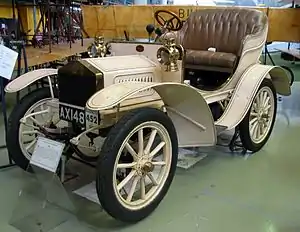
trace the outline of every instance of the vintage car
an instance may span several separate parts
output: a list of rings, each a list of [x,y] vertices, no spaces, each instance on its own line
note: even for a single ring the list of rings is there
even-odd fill
[[[277,94],[286,96],[291,94],[289,79],[285,71],[281,67],[263,65],[258,62],[266,40],[268,29],[268,21],[265,13],[255,10],[235,8],[231,9],[207,9],[191,13],[184,25],[174,13],[170,20],[162,20],[159,13],[155,14],[157,21],[168,31],[177,31],[167,33],[161,42],[114,41],[110,43],[110,56],[94,58],[86,58],[70,62],[58,69],[41,69],[27,73],[10,82],[6,87],[6,92],[10,93],[19,91],[41,79],[48,79],[48,86],[34,90],[25,96],[13,110],[9,119],[9,129],[7,135],[7,149],[17,165],[26,170],[36,141],[40,136],[62,142],[77,155],[87,162],[97,162],[96,188],[101,205],[113,217],[124,222],[136,222],[148,216],[156,208],[167,193],[175,174],[179,147],[200,147],[215,146],[219,135],[224,132],[234,129],[239,133],[242,146],[249,151],[257,152],[265,145],[272,131],[276,116]],[[82,145],[83,138],[88,140],[87,145]],[[103,144],[96,139],[104,140]]]

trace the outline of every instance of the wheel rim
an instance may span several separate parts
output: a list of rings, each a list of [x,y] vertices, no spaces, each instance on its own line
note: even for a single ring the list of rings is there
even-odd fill
[[[41,133],[36,125],[37,124],[44,126],[53,122],[54,125],[58,127],[63,127],[58,125],[63,122],[59,119],[58,108],[57,111],[54,107],[46,106],[49,101],[58,100],[58,99],[49,98],[45,98],[37,102],[30,107],[26,112],[23,117],[24,117],[32,113],[42,111],[48,108],[52,111],[31,117],[26,120],[26,124],[20,122],[19,131],[19,142],[20,148],[24,156],[29,160],[30,160],[34,148],[37,141],[37,137],[40,136],[44,137],[44,134]],[[45,117],[48,113],[48,118]]]
[[[126,137],[119,150],[114,167],[113,174],[113,185],[116,196],[120,204],[126,208],[132,210],[138,210],[147,206],[156,198],[162,189],[168,177],[171,166],[172,154],[172,144],[168,132],[164,126],[157,122],[152,121],[150,122],[146,122],[141,124],[132,130],[130,134]],[[119,163],[121,156],[124,155],[124,151],[133,158],[131,163]],[[131,137],[136,133],[138,134],[137,143],[138,148],[134,149],[130,142]],[[117,175],[118,171],[126,171],[124,178],[118,182]],[[151,130],[150,136],[147,139],[144,134],[145,129]],[[159,139],[160,141],[157,146],[153,144]],[[161,154],[163,156],[159,158]],[[154,169],[156,168],[161,170]]]
[[[34,117],[34,121],[30,118],[27,120],[26,125],[20,122],[19,131],[19,144],[22,152],[25,157],[29,160],[31,159],[31,156],[37,140],[37,136],[45,137],[33,123],[39,122],[40,125],[48,127],[52,123],[58,128],[68,127],[68,122],[59,119],[58,107],[50,107],[51,111]],[[45,105],[50,101],[60,101],[57,99],[50,98],[46,98],[37,102],[30,107],[26,112],[23,117],[35,112],[46,110],[48,106]],[[84,154],[91,157],[97,157],[99,152],[95,152],[88,148],[89,144],[89,140],[86,136],[82,136],[79,142],[80,144],[85,146],[85,148],[77,147],[78,150]],[[100,138],[96,138],[95,143],[99,142]],[[49,113],[48,117],[45,116]]]
[[[274,114],[274,106],[275,104],[274,95],[272,91],[269,87],[265,86],[266,87],[261,88],[256,95],[254,100],[250,111],[249,124],[250,136],[253,142],[257,144],[261,143],[266,137],[271,128]]]

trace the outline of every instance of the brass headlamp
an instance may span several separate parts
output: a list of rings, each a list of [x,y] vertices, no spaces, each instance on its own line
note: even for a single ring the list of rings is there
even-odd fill
[[[159,48],[157,52],[157,58],[160,64],[164,65],[166,67],[165,71],[171,72],[175,72],[179,70],[178,67],[177,61],[182,58],[183,50],[182,46],[178,45],[176,45],[175,40],[174,38],[169,38],[165,39],[163,47]]]
[[[88,53],[91,58],[101,57],[105,57],[108,53],[110,48],[110,46],[107,42],[106,44],[103,36],[96,36],[93,43],[88,47]]]

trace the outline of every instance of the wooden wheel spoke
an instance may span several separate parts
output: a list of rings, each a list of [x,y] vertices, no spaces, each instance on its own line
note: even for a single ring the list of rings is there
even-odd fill
[[[264,113],[267,113],[268,111],[271,107],[271,105],[268,105],[264,107]]]
[[[148,178],[149,178],[154,186],[157,186],[158,184],[154,177],[153,177],[152,173],[147,173]]]
[[[138,132],[138,154],[140,157],[143,153],[144,147],[144,140],[143,133],[143,129],[140,129]]]
[[[262,122],[265,127],[267,126],[268,122],[266,118],[264,118]]]
[[[157,130],[152,130],[151,135],[150,133],[150,137],[148,141],[148,142],[144,151],[145,154],[148,155],[151,148],[153,144],[155,137],[157,133]]]
[[[165,145],[166,143],[162,141],[161,143],[157,145],[155,149],[149,154],[149,159],[153,158]]]
[[[166,165],[166,162],[162,161],[155,161],[151,163],[155,166],[162,166]]]
[[[137,154],[129,143],[127,142],[125,145],[125,146],[127,150],[132,156],[135,160],[139,157],[138,156]]]
[[[131,202],[132,200],[132,198],[136,190],[136,187],[138,182],[140,178],[139,176],[136,176],[134,179],[129,192],[127,197],[126,201]]]
[[[256,123],[258,119],[256,118],[258,117],[253,117],[255,118],[251,119],[250,124],[251,125],[255,123],[255,121]]]
[[[22,135],[35,135],[41,133],[39,131],[35,130],[30,130],[28,131],[22,131]]]
[[[24,123],[22,122],[23,125],[34,129],[37,130],[40,128],[32,124]]]
[[[125,178],[119,183],[117,187],[118,191],[120,191],[131,179],[135,176],[136,172],[137,171],[133,170],[125,177],[127,178]]]
[[[36,118],[30,117],[28,118],[35,124],[41,126],[42,124],[35,119]]]
[[[138,162],[134,162],[132,163],[122,163],[117,165],[118,170],[119,169],[121,169],[125,168],[126,170],[126,168],[130,168],[134,167],[137,163]]]
[[[266,108],[270,100],[270,97],[267,97],[263,104],[263,108]]]
[[[258,125],[258,121],[256,121],[252,126],[250,130],[250,134],[253,135],[257,134],[256,133],[256,132]]]
[[[37,141],[37,139],[35,138],[26,146],[25,150],[26,148],[26,152],[27,151],[33,147]]]
[[[143,175],[140,180],[140,185],[141,199],[144,200],[145,200],[146,196],[146,192],[145,181],[145,179]]]
[[[261,133],[261,125],[259,122],[258,125],[256,129],[256,138],[259,138]]]

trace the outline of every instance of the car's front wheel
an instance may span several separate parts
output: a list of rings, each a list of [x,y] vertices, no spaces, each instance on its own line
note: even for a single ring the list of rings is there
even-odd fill
[[[174,177],[178,156],[178,144],[176,132],[172,122],[168,116],[160,110],[149,108],[141,108],[132,111],[124,115],[110,131],[103,145],[98,163],[96,186],[99,199],[102,206],[110,215],[116,219],[126,222],[136,222],[148,216],[159,204],[166,194]]]
[[[45,136],[43,129],[48,130],[59,136],[63,131],[70,132],[66,129],[70,126],[68,122],[59,119],[58,101],[59,103],[57,91],[54,92],[52,97],[49,87],[46,87],[35,90],[24,96],[14,108],[11,113],[8,120],[8,130],[6,138],[7,149],[11,157],[16,164],[24,170],[28,170],[28,165],[37,140],[38,136]],[[80,158],[88,162],[96,160],[99,152],[93,151],[89,144],[89,138],[83,135],[78,145],[82,145],[85,147],[79,146],[78,147],[72,146],[70,152],[75,152]],[[53,100],[53,104],[49,102]],[[99,140],[98,136],[95,140]]]
[[[54,90],[54,96],[51,96],[50,89],[48,88],[41,88],[31,92],[22,98],[18,104],[14,107],[9,117],[8,122],[8,129],[6,139],[6,143],[8,151],[11,157],[16,164],[23,169],[27,170],[29,162],[31,156],[39,135],[43,136],[42,132],[40,131],[39,126],[46,126],[47,123],[49,127],[55,127],[59,120],[56,116],[58,114],[55,109],[49,106],[49,101],[54,100],[57,94]],[[26,120],[22,121],[26,116],[27,116]]]

